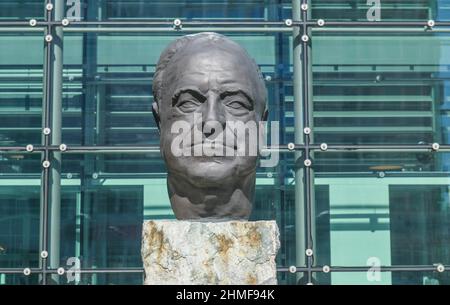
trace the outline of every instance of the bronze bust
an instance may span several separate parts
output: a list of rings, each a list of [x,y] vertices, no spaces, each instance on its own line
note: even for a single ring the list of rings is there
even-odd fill
[[[184,36],[175,40],[163,51],[157,64],[153,84],[154,102],[152,106],[153,114],[160,132],[160,147],[168,172],[167,184],[171,205],[177,219],[182,220],[202,220],[211,221],[234,220],[248,220],[251,212],[254,195],[258,154],[250,154],[254,145],[256,135],[249,132],[247,136],[239,136],[235,126],[258,126],[258,136],[260,132],[259,123],[266,120],[267,113],[266,106],[267,94],[263,78],[259,68],[254,61],[242,47],[225,36],[215,33],[199,33]],[[183,128],[183,134],[176,133]]]

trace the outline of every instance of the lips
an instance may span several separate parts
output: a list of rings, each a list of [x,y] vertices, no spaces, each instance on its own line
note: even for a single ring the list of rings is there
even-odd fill
[[[232,146],[224,145],[224,143],[223,142],[212,141],[210,142],[197,143],[197,144],[194,143],[190,146],[194,148],[201,146],[199,147],[210,149],[222,149],[230,148],[236,151],[237,149],[237,145]]]

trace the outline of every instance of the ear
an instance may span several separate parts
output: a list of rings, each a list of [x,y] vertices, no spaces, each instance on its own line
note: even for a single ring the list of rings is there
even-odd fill
[[[159,131],[160,131],[160,121],[159,108],[157,103],[156,101],[152,103],[152,112],[156,123]]]
[[[265,108],[264,112],[263,112],[261,120],[263,121],[267,121],[269,113],[268,114],[268,110],[269,109]]]

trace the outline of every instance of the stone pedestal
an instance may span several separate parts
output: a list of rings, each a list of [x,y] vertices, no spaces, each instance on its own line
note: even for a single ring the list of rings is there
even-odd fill
[[[207,284],[230,284],[234,285],[255,284],[277,284],[275,257],[280,246],[279,237],[279,231],[275,221],[268,221],[246,222],[240,221],[218,222],[198,222],[167,220],[160,220],[156,221],[145,221],[143,227],[142,256],[145,273],[145,285],[159,284],[163,285],[194,284],[202,285]]]

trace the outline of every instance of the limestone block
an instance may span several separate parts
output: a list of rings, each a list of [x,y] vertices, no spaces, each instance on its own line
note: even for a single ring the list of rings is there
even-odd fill
[[[252,284],[277,284],[275,258],[280,246],[279,237],[279,231],[275,221],[263,221],[249,222],[239,221],[217,222],[199,222],[168,220],[160,220],[156,221],[145,221],[143,227],[142,256],[145,273],[145,285],[159,284],[167,285],[178,284],[231,284],[235,285]]]

